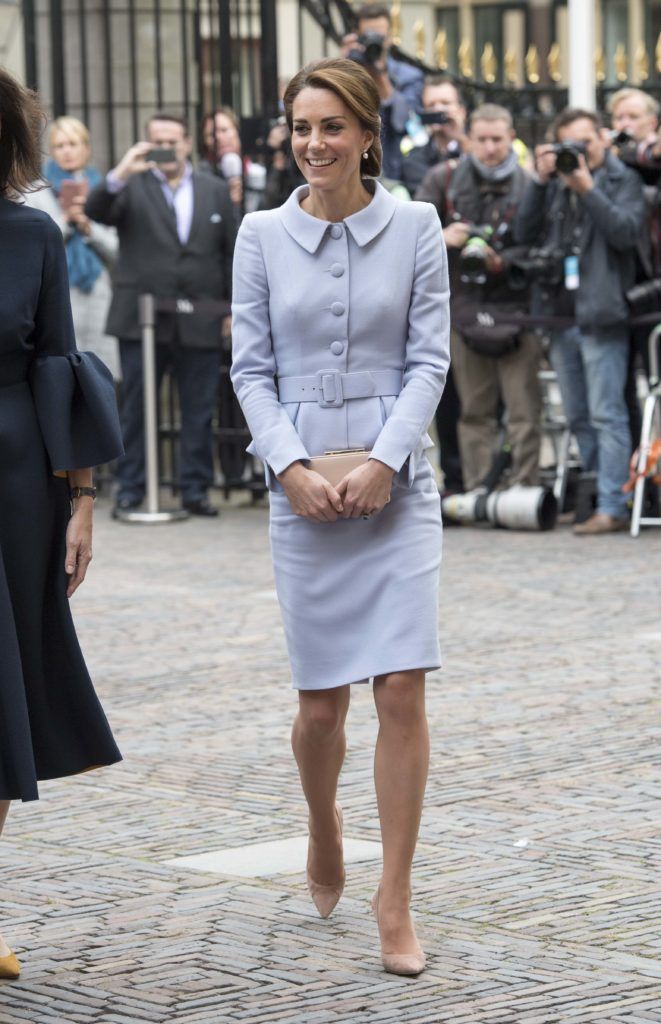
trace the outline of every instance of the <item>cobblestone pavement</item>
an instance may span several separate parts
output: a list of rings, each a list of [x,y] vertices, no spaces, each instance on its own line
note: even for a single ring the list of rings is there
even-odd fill
[[[307,896],[302,861],[280,873],[250,878],[170,865],[171,859],[306,835],[306,814],[288,741],[294,708],[268,554],[267,512],[261,507],[224,507],[222,519],[148,528],[112,523],[101,502],[91,578],[74,601],[78,626],[92,672],[125,756],[123,766],[43,785],[41,803],[13,807],[0,848],[1,927],[25,964],[19,983],[0,983],[0,1024],[336,1024],[552,1024],[647,1024],[661,1021],[661,718],[661,531],[578,540],[566,527],[546,536],[461,528],[447,531],[441,609],[446,667],[427,682],[434,754],[415,871],[415,912],[430,967],[419,979],[397,979],[381,971],[376,927],[368,905],[378,874],[378,860],[350,863],[345,894],[331,918],[321,921]],[[349,722],[349,754],[340,784],[348,837],[379,841],[371,774],[376,719],[369,687],[355,687]]]

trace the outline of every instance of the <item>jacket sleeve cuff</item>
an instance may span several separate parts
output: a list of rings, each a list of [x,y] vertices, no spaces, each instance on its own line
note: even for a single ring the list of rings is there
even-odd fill
[[[275,476],[279,476],[287,467],[297,461],[308,461],[310,457],[302,442],[298,442],[294,441],[285,447],[280,448],[277,452],[263,457],[262,461],[266,462]],[[262,458],[258,448],[257,452]]]

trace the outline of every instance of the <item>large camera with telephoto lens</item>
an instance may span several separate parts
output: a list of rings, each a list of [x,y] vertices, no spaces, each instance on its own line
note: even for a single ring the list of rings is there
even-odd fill
[[[533,283],[537,282],[548,287],[557,288],[564,280],[564,265],[565,253],[563,249],[551,247],[532,247],[525,257],[513,260],[508,270],[508,283],[510,288],[514,290],[523,290]]]
[[[459,255],[459,265],[460,279],[463,283],[472,284],[485,284],[487,277],[487,250],[494,235],[494,228],[490,225],[484,225],[468,224],[469,236]]]
[[[648,314],[658,314],[661,310],[661,278],[655,278],[636,285],[627,291],[626,298],[633,316],[644,316]]]
[[[556,155],[556,168],[558,172],[567,175],[578,169],[579,165],[579,158],[581,155],[586,156],[587,150],[586,143],[567,141],[566,142],[553,145],[552,150]]]
[[[346,57],[364,66],[374,66],[377,62],[381,60],[384,54],[386,36],[380,33],[368,31],[359,35],[357,41],[364,49],[350,49]]]

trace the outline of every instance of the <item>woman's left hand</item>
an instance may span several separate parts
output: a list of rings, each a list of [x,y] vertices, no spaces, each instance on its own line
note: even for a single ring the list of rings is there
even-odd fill
[[[66,546],[65,569],[69,578],[66,597],[70,598],[85,578],[87,569],[92,558],[92,501],[85,497],[76,500],[81,503],[75,509],[69,521],[66,533]]]
[[[341,515],[345,518],[357,518],[381,511],[390,499],[394,470],[385,464],[375,459],[369,459],[366,463],[353,470],[342,479],[336,489],[342,499],[344,509]]]

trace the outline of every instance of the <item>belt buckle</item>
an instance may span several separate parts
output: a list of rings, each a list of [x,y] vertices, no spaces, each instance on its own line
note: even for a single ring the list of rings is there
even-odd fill
[[[317,401],[321,408],[340,408],[344,403],[344,399],[342,383],[342,373],[337,369],[330,370],[321,370],[316,373],[318,394]]]

